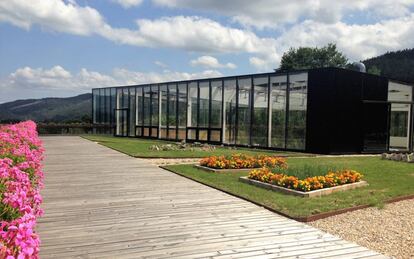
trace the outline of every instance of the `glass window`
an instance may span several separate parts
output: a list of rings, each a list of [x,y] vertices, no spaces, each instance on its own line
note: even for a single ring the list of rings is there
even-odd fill
[[[114,110],[116,107],[116,88],[112,88],[110,89],[111,93],[110,92],[111,96],[111,103],[110,107],[111,111],[110,110],[111,116],[111,124],[114,124],[115,122],[115,117]]]
[[[93,123],[97,123],[97,116],[99,104],[98,103],[98,99],[99,91],[98,89],[94,89],[92,90],[93,98]]]
[[[211,116],[210,127],[213,128],[220,128],[222,127],[221,123],[222,117],[222,91],[223,87],[222,84],[222,80],[216,80],[211,82]]]
[[[167,93],[167,86],[165,85],[160,85],[159,89],[161,97],[161,109],[160,126],[161,124],[160,133],[160,138],[167,138],[167,129],[166,131],[167,125],[167,102],[168,98]]]
[[[198,140],[203,141],[207,141],[208,139],[208,131],[206,130],[199,130],[199,133]]]
[[[221,135],[221,131],[219,130],[211,130],[210,133],[210,141],[212,141],[219,142],[220,140]]]
[[[144,117],[144,125],[146,126],[150,126],[151,122],[151,87],[149,86],[145,86],[144,88],[143,86],[144,95],[143,99],[144,105],[143,109]]]
[[[285,138],[286,116],[286,96],[287,76],[273,76],[270,78],[271,88],[271,141],[271,147],[281,148],[285,148]]]
[[[253,112],[252,125],[253,123],[252,132],[252,145],[263,146],[267,146],[267,140],[268,118],[268,76],[264,77],[255,77],[253,80],[254,85],[253,104],[254,108]]]
[[[135,97],[136,99],[135,88],[130,88],[129,90],[129,94],[130,98],[129,103],[130,107],[129,108],[129,127],[130,127],[129,131],[129,135],[131,136],[135,136],[135,129],[136,121],[135,123],[136,115],[136,107],[135,109],[136,102]]]
[[[99,106],[98,119],[101,124],[105,123],[105,95],[104,89],[100,89],[99,92]]]
[[[250,109],[251,87],[251,78],[245,78],[243,79],[238,79],[238,102],[237,113],[238,117],[237,132],[236,144],[250,145],[250,122],[251,113]]]
[[[128,88],[123,88],[122,103],[122,108],[126,108],[125,109],[129,108],[129,92]]]
[[[143,96],[142,87],[137,87],[136,90],[136,125],[142,126],[143,124],[144,113],[143,112]]]
[[[287,144],[287,148],[305,150],[306,124],[306,119],[307,97],[307,73],[302,73],[300,74],[294,74],[289,76],[289,107],[288,112],[289,116],[288,121]]]
[[[199,104],[199,117],[198,126],[201,127],[208,127],[209,125],[209,83],[208,81],[204,81],[199,83],[199,97],[200,95]]]
[[[168,99],[168,123],[169,133],[168,138],[171,139],[176,139],[176,135],[177,117],[177,85],[175,84],[169,84],[168,87],[169,92]]]
[[[166,85],[162,85],[160,86],[161,104],[161,126],[167,126],[167,102],[168,98],[167,93],[167,87]]]
[[[105,109],[104,107],[105,111],[105,124],[109,124],[110,122],[110,88],[105,88]]]
[[[190,82],[188,86],[188,109],[187,113],[189,117],[187,122],[187,126],[192,127],[196,127],[197,125],[197,99],[198,91],[197,82]]]
[[[235,134],[236,112],[236,80],[224,80],[224,117],[223,126],[224,134],[224,138],[223,142],[230,144],[235,144]]]
[[[185,139],[186,137],[185,133],[186,135],[187,115],[187,83],[183,83],[178,85],[178,139]]]
[[[151,98],[151,125],[154,126],[158,126],[159,108],[159,103],[158,90],[158,86],[156,85],[152,85],[151,88],[151,94],[150,92]]]

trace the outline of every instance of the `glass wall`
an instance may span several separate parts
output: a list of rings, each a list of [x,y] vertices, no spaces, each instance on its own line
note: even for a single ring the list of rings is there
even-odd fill
[[[238,79],[238,97],[237,118],[238,122],[237,123],[237,130],[236,128],[237,135],[236,140],[236,144],[250,145],[250,131],[251,123],[250,125],[251,117],[251,78],[245,78],[243,79]]]
[[[268,81],[269,79],[267,75],[263,77],[253,77],[253,86],[254,90],[253,95],[253,113],[252,124],[251,141],[253,146],[261,146],[265,147],[269,144],[267,143],[268,115],[268,93],[269,95]]]
[[[287,75],[281,76],[270,76],[271,92],[271,100],[270,104],[271,118],[271,126],[270,124],[271,135],[270,133],[271,141],[270,146],[277,148],[285,148],[285,139],[286,117],[286,97]]]
[[[143,89],[142,87],[138,87],[137,89],[136,87],[136,136],[143,136],[143,126],[144,114],[143,103],[144,105],[143,96]]]
[[[187,115],[187,84],[185,83],[180,83],[182,84],[178,84],[178,139],[181,140],[186,139],[186,135]]]
[[[161,101],[161,105],[160,124],[160,138],[167,138],[167,118],[168,112],[167,108],[168,100],[168,96],[167,85],[160,85],[159,88]]]
[[[196,140],[197,138],[196,129],[193,129],[193,127],[197,127],[198,113],[198,106],[197,102],[198,98],[198,83],[196,82],[190,82],[188,85],[188,96],[187,117],[188,115],[187,122],[187,127],[191,127],[188,130],[187,134],[187,138],[191,140]]]
[[[307,97],[307,73],[302,73],[298,74],[294,74],[289,76],[289,105],[288,112],[287,135],[287,148],[292,149],[297,149],[301,150],[305,149],[306,123]]]
[[[150,120],[151,127],[151,131],[150,136],[155,138],[158,137],[159,117],[159,100],[158,87],[157,85],[153,85],[149,88],[151,89],[150,93],[151,103],[151,122]]]
[[[98,108],[99,106],[98,101],[99,89],[94,89],[92,90],[93,100],[92,98],[93,106],[93,110],[92,114],[93,120],[92,122],[95,124],[99,123],[98,122],[98,114],[99,110]]]
[[[172,83],[101,89],[93,89],[93,122],[109,124],[115,122],[117,135],[125,135],[141,137],[152,137],[165,139],[219,142],[230,144],[247,145],[301,150],[305,149],[307,105],[307,73],[297,73],[288,75],[265,74],[232,78],[215,79]],[[411,121],[411,105],[405,106],[394,104],[392,108],[391,125],[391,134],[395,137],[408,139]],[[408,98],[412,101],[412,96],[401,86],[395,84],[390,86],[389,99],[400,103],[408,100],[400,98]]]
[[[135,129],[136,121],[135,123],[136,115],[136,109],[135,104],[136,106],[136,99],[135,101],[136,96],[135,92],[135,88],[129,88],[129,111],[128,109],[129,117],[129,136],[135,136]]]
[[[203,81],[199,82],[199,101],[198,108],[199,106],[198,123],[198,140],[207,141],[208,139],[208,130],[202,128],[208,128],[209,126],[209,102],[210,98],[209,91],[210,90],[209,81]]]
[[[223,128],[224,134],[223,142],[229,144],[236,144],[236,107],[237,109],[236,103],[237,99],[236,82],[235,78],[230,80],[224,80],[224,108],[223,115],[224,113]]]
[[[211,82],[211,102],[210,125],[210,141],[221,142],[222,112],[223,87],[223,81],[221,80],[214,80],[212,81]]]

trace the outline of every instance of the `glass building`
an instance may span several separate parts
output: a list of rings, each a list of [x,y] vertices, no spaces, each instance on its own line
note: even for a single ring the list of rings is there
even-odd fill
[[[337,68],[322,68],[298,71],[278,72],[206,79],[93,89],[93,123],[98,126],[95,133],[113,134],[122,137],[134,137],[205,142],[216,144],[257,147],[284,150],[293,150],[324,154],[367,153],[383,152],[391,149],[402,150],[413,150],[413,86],[378,76]]]

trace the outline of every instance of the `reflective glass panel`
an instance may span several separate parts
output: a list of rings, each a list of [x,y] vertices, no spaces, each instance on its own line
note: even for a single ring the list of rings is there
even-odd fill
[[[307,97],[307,80],[308,76],[307,73],[301,73],[299,74],[294,74],[289,76],[289,107],[288,111],[289,117],[288,121],[287,144],[287,148],[294,149],[305,150],[306,124]]]
[[[251,78],[238,79],[239,90],[238,93],[238,105],[237,109],[238,119],[238,123],[236,144],[250,145],[250,125],[251,119],[250,121],[251,113],[250,109],[251,87]]]

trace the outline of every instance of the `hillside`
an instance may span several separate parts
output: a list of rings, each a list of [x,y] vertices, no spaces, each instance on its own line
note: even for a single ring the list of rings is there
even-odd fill
[[[30,119],[39,122],[81,122],[79,121],[89,122],[91,117],[91,101],[92,95],[88,93],[72,97],[64,98],[50,98],[34,99],[18,100],[6,103],[0,104],[0,121],[6,122],[8,121],[25,120]]]
[[[394,52],[389,52],[383,55],[369,59],[362,62],[366,65],[368,71],[374,67],[376,67],[380,70],[380,74],[384,76],[406,82],[414,83],[414,49],[408,49]]]

